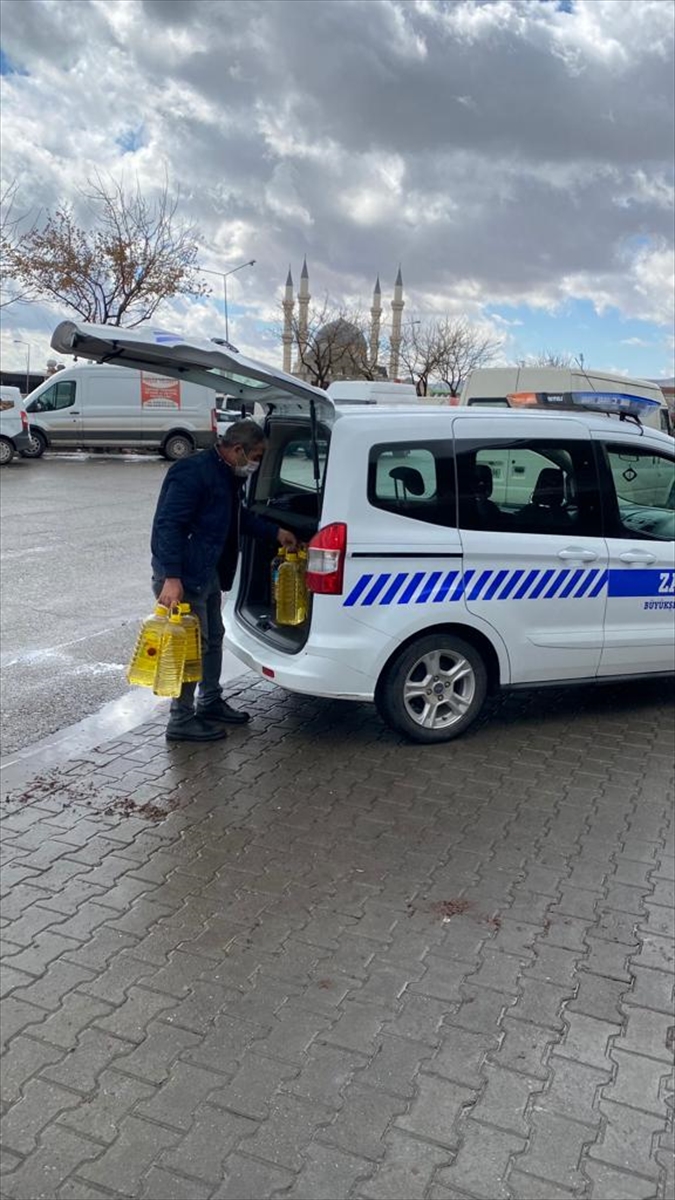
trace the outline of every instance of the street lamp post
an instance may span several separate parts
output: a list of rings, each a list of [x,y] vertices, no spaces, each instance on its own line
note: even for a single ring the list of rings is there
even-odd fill
[[[214,275],[222,279],[223,287],[223,307],[225,326],[225,340],[229,342],[229,324],[228,309],[227,286],[227,278],[231,275],[247,267],[255,265],[256,260],[249,260],[226,272],[217,271],[210,269],[200,268],[201,272]]]
[[[20,344],[26,346],[26,394],[30,393],[30,360],[31,344],[23,339],[13,339],[14,344]]]

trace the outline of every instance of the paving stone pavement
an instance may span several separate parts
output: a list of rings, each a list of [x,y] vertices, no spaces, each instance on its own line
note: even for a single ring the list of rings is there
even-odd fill
[[[168,747],[156,722],[11,789],[3,804],[3,1016],[2,1193],[9,1200],[119,1197],[212,1200],[321,1200],[450,1200],[454,1198],[665,1200],[672,1196],[673,996],[672,710],[663,685],[539,693],[501,701],[471,734],[451,746],[406,745],[381,725],[371,708],[302,700],[256,682],[237,697],[254,711],[252,724],[216,747]]]

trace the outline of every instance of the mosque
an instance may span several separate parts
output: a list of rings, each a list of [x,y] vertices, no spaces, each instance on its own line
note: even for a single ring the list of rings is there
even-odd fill
[[[404,307],[402,274],[399,266],[390,307],[392,311],[388,367],[379,363],[382,300],[379,274],[375,284],[370,311],[370,324],[367,337],[356,326],[345,320],[330,323],[314,337],[315,343],[320,342],[322,335],[335,346],[336,342],[345,346],[341,353],[332,352],[331,374],[335,378],[353,378],[357,376],[359,362],[368,364],[370,377],[398,379],[402,332],[402,316]],[[312,355],[308,343],[309,304],[311,297],[309,287],[309,273],[305,256],[302,268],[297,296],[298,313],[296,318],[294,314],[296,300],[290,266],[285,286],[283,304],[283,370],[308,380],[312,372],[307,364]]]

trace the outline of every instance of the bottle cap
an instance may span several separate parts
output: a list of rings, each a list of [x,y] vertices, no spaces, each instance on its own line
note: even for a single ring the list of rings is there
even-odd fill
[[[169,622],[177,624],[181,624],[182,616],[181,611],[171,611],[169,618]]]
[[[294,552],[289,550],[286,555],[286,559],[293,562],[297,561],[297,554]]]
[[[156,604],[153,615],[163,617],[168,616],[169,610],[166,606],[160,604]]]
[[[191,610],[190,604],[185,602],[181,602],[178,606],[179,612],[182,614],[189,614]]]

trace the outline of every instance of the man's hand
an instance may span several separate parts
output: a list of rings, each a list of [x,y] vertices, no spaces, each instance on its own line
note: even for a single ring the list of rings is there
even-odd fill
[[[277,532],[277,540],[279,545],[289,550],[293,550],[297,549],[298,543],[296,536],[291,532],[280,527]]]
[[[181,579],[176,578],[168,578],[164,580],[161,592],[157,598],[157,603],[169,608],[181,602],[184,594],[184,590]]]

